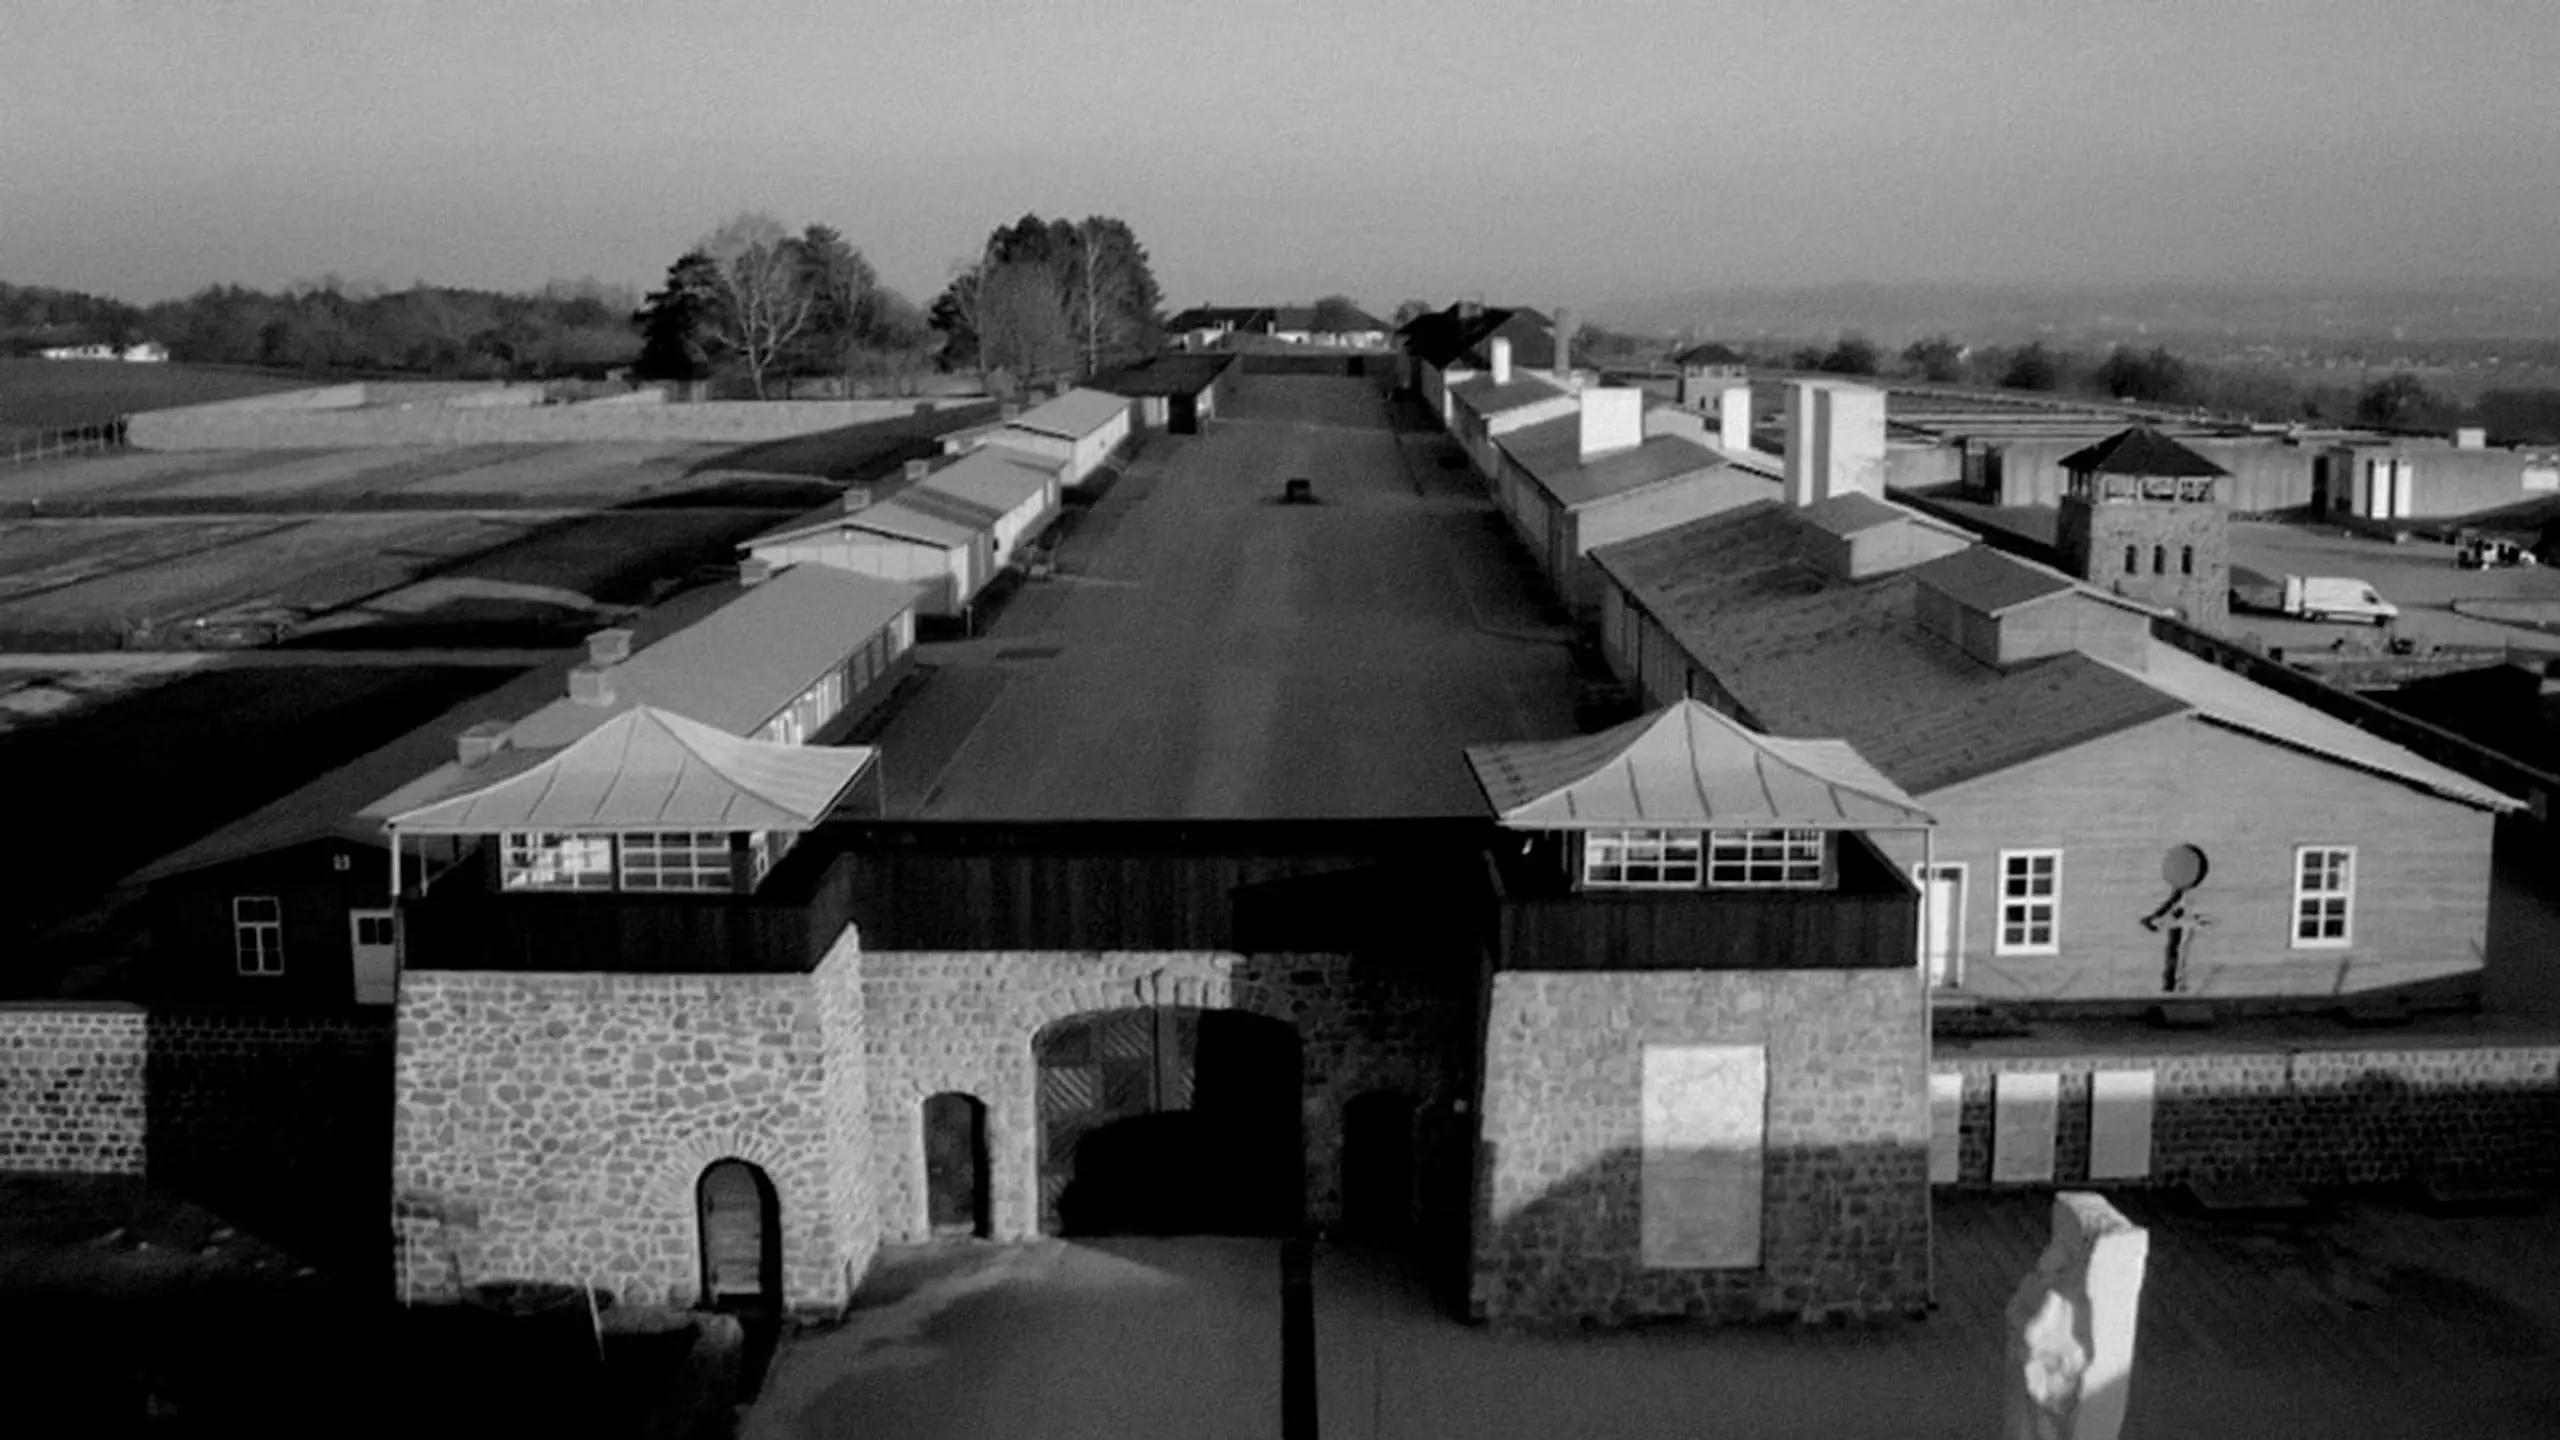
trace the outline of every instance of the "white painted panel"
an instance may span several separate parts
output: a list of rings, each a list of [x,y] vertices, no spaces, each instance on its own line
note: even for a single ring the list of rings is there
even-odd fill
[[[2054,1173],[2056,1132],[2059,1107],[2059,1075],[2051,1073],[2004,1072],[1995,1076],[1995,1114],[1991,1178],[2000,1183],[2050,1182]]]
[[[1960,1179],[1960,1133],[1963,1078],[1961,1074],[1933,1072],[1930,1076],[1930,1101],[1931,1131],[1929,1173],[1931,1184],[1954,1184]]]
[[[2150,1174],[2156,1073],[2149,1070],[2096,1071],[2092,1077],[2089,1175],[2092,1180],[2144,1178]]]
[[[1642,1264],[1652,1268],[1689,1269],[1757,1266],[1760,1262],[1766,1099],[1765,1047],[1750,1045],[1711,1046],[1649,1046],[1643,1051],[1640,1246]]]

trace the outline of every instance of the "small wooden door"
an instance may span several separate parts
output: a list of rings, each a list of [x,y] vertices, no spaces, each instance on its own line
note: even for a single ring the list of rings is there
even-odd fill
[[[984,1104],[968,1094],[948,1092],[931,1096],[923,1103],[928,1221],[935,1236],[990,1236]]]
[[[1354,1098],[1344,1110],[1343,1189],[1345,1222],[1355,1231],[1374,1236],[1391,1236],[1404,1232],[1413,1204],[1412,1144],[1414,1113],[1412,1104],[1398,1093],[1368,1092]]]
[[[770,1184],[756,1166],[740,1160],[723,1160],[706,1169],[699,1185],[699,1198],[705,1299],[714,1306],[776,1298],[778,1275],[774,1206]]]
[[[393,912],[387,909],[362,909],[349,912],[351,958],[355,1003],[362,1005],[389,1005],[396,1001],[397,987],[396,923]]]

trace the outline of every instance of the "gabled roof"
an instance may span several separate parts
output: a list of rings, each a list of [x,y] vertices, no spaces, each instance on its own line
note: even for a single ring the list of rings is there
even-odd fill
[[[509,743],[524,749],[545,749],[567,744],[621,709],[650,705],[728,733],[746,735],[786,707],[813,683],[915,604],[920,592],[911,585],[813,563],[791,564],[706,617],[633,654],[608,672],[616,697],[614,706],[591,705],[563,697],[515,725]]]
[[[2065,472],[2164,477],[2224,477],[2230,473],[2184,445],[2147,426],[2137,425],[2116,433],[2088,447],[2063,457],[2058,463]]]
[[[991,529],[993,516],[977,506],[955,515],[956,499],[914,501],[910,498],[918,486],[849,514],[840,503],[826,506],[740,544],[740,549],[752,553],[766,547],[855,529],[951,551],[964,548]]]
[[[998,445],[979,449],[931,473],[897,497],[920,503],[930,514],[945,502],[986,516],[989,522],[1013,512],[1045,494],[1048,487],[1060,479],[1061,463]],[[963,519],[964,510],[956,508],[943,513],[955,520]]]
[[[1472,770],[1503,826],[1518,829],[1558,830],[1629,827],[1857,829],[1932,825],[1932,817],[1842,740],[1784,739],[1758,734],[1691,699],[1592,736],[1553,742],[1474,746],[1465,751]]]
[[[1978,544],[1911,568],[1911,577],[1973,609],[1992,616],[2025,604],[2082,589],[2069,579],[1983,545]]]
[[[1164,328],[1169,334],[1228,326],[1242,328],[1269,322],[1273,313],[1270,307],[1232,307],[1202,306],[1181,311],[1167,320]]]
[[[1272,325],[1275,332],[1302,331],[1311,331],[1315,329],[1315,311],[1312,307],[1300,306],[1280,306],[1272,309]]]
[[[1685,437],[1665,434],[1645,438],[1640,444],[1605,452],[1586,459],[1580,455],[1580,415],[1572,414],[1522,427],[1498,438],[1497,443],[1557,503],[1570,508],[1691,477],[1722,471],[1734,507],[1773,497],[1776,486],[1764,478],[1733,469],[1713,453]]]
[[[386,828],[407,833],[482,835],[514,830],[567,831],[742,831],[807,830],[822,822],[876,754],[868,748],[807,747],[746,740],[650,706],[626,710],[570,745],[522,770],[448,798],[386,817]]]
[[[1004,423],[1006,427],[1073,440],[1081,439],[1098,431],[1129,410],[1126,397],[1086,388],[1075,388]]]
[[[1238,361],[1236,354],[1226,352],[1162,354],[1133,363],[1094,379],[1091,387],[1126,397],[1196,395],[1218,381]]]
[[[1749,363],[1746,357],[1724,345],[1710,342],[1692,346],[1677,353],[1671,359],[1674,365],[1686,367],[1726,366],[1743,366]]]
[[[1350,333],[1383,332],[1389,329],[1387,323],[1356,307],[1336,314],[1329,323],[1321,319],[1317,312],[1310,310],[1308,320],[1309,327],[1321,333]]]
[[[1479,370],[1490,367],[1488,342],[1498,334],[1512,343],[1514,364],[1539,370],[1551,366],[1554,353],[1551,321],[1529,308],[1483,308],[1470,315],[1454,307],[1417,317],[1398,332],[1404,336],[1407,349],[1424,362],[1443,369],[1462,364]]]
[[[2169,717],[2190,714],[2468,803],[2503,809],[2517,803],[2395,744],[2153,640],[2140,673],[2075,650],[2003,668],[1983,664],[1919,627],[1916,607],[1924,573],[1967,601],[1995,611],[2069,590],[2109,599],[2026,565],[1947,564],[1972,555],[2013,560],[1983,548],[1862,580],[1842,580],[1799,557],[1804,514],[1772,501],[1595,550],[1592,558],[1741,707],[1748,722],[1771,734],[1839,736],[1911,794],[1921,795]]]

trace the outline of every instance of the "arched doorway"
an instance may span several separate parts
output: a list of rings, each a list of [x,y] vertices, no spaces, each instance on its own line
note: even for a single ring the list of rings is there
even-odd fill
[[[958,1092],[946,1092],[930,1096],[922,1105],[928,1221],[933,1234],[941,1238],[966,1237],[987,1238],[991,1235],[985,1105],[973,1096]]]
[[[1356,1097],[1345,1107],[1343,1126],[1343,1182],[1344,1222],[1354,1232],[1379,1237],[1399,1235],[1407,1228],[1413,1204],[1413,1149],[1414,1105],[1407,1097],[1392,1091],[1368,1091]]]
[[[1287,1023],[1243,1012],[1177,1007],[1149,1007],[1086,1014],[1055,1022],[1037,1035],[1039,1172],[1042,1230],[1051,1234],[1176,1233],[1279,1234],[1294,1231],[1304,1214],[1304,1153],[1300,1127],[1300,1066],[1297,1034]]]
[[[765,1171],[749,1162],[733,1158],[717,1161],[705,1169],[697,1185],[704,1304],[716,1308],[777,1308],[781,1300],[781,1255],[778,1195]]]

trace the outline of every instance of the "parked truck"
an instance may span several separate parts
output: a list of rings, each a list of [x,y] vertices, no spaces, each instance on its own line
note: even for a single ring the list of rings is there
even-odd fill
[[[2379,627],[2398,618],[2398,608],[2380,596],[2369,583],[2355,578],[2287,575],[2282,579],[2281,613],[2311,621],[2348,620],[2365,622]]]

